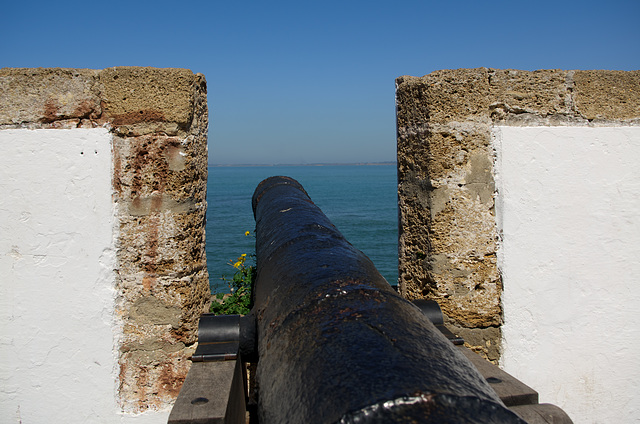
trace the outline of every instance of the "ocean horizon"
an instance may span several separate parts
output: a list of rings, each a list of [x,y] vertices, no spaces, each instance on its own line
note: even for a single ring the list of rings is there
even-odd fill
[[[392,285],[397,283],[398,252],[397,247],[397,175],[395,162],[376,163],[346,164],[249,165],[210,165],[207,192],[206,252],[211,291],[226,291],[227,287],[221,276],[231,277],[235,269],[229,264],[243,254],[252,255],[255,251],[255,239],[253,235],[255,224],[251,203],[251,198],[256,187],[263,180],[271,176],[279,175],[291,177],[301,183],[311,198],[352,245],[369,257],[382,275]],[[250,235],[244,236],[248,230]]]
[[[249,163],[245,164],[221,164],[209,163],[207,167],[284,167],[291,166],[295,167],[300,166],[375,166],[396,165],[397,161],[384,161],[380,162],[329,162],[307,163],[270,164],[266,163],[256,164]]]

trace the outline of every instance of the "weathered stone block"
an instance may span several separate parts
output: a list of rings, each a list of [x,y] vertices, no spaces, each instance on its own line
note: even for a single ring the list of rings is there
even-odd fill
[[[205,266],[204,249],[205,240],[201,228],[204,224],[205,214],[205,206],[201,203],[196,210],[186,212],[178,211],[168,211],[158,212],[143,216],[121,216],[120,220],[119,243],[123,247],[120,258],[120,273],[135,275],[142,273],[149,276],[179,276],[196,271]]]
[[[488,69],[484,68],[476,69],[466,69],[437,71],[421,78],[409,77],[400,77],[397,81],[398,89],[402,86],[401,90],[420,91],[422,100],[421,105],[426,105],[425,112],[429,122],[439,122],[460,121],[474,115],[480,120],[488,118],[488,111],[483,101],[489,89]]]
[[[574,99],[576,111],[588,120],[637,120],[640,115],[640,71],[618,71],[593,70],[589,71],[575,71],[574,77]]]
[[[168,69],[129,67],[116,67],[100,70],[99,77],[104,117],[117,127],[120,134],[127,135],[139,135],[160,132],[174,135],[182,131],[188,130],[194,115],[194,85],[197,77],[190,71],[186,69]]]
[[[124,412],[142,412],[150,410],[158,410],[175,401],[192,362],[187,359],[183,350],[172,352],[165,347],[152,350],[144,350],[144,345],[143,348],[128,351],[123,354],[120,360],[120,379],[119,392]]]
[[[523,71],[511,69],[507,70],[491,69],[488,74],[490,87],[490,95],[482,100],[485,104],[490,100],[488,106],[493,120],[505,119],[510,115],[517,115],[530,113],[544,116],[558,114],[567,114],[571,112],[570,92],[567,83],[568,72],[560,70],[551,70]]]
[[[125,202],[132,215],[146,215],[153,209],[159,211],[172,207],[164,200],[190,204],[174,207],[191,209],[196,199],[202,198],[206,190],[206,167],[201,162],[206,163],[206,139],[195,137],[191,135],[185,137],[169,136],[162,134],[151,134],[135,137],[114,137],[114,188],[121,200]]]
[[[96,84],[96,77],[99,71],[86,69],[40,68],[1,68],[0,73],[0,125],[13,125],[39,123],[51,123],[55,121],[74,119],[97,119],[101,114],[100,93]]]

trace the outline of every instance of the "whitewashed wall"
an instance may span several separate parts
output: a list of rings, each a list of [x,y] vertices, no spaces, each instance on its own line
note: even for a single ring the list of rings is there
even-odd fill
[[[563,408],[576,423],[611,423],[636,422],[640,413],[640,355],[640,127],[496,127],[493,132],[496,155],[495,169],[498,193],[496,203],[498,226],[502,234],[499,262],[504,284],[503,305],[504,311],[502,367],[540,392],[540,401],[555,404]]]
[[[0,418],[1,422],[13,423],[76,422],[109,423],[127,421],[116,403],[117,357],[114,347],[119,330],[113,315],[115,271],[114,241],[116,236],[111,182],[112,164],[111,135],[105,128],[90,129],[12,129],[0,131],[0,323]]]

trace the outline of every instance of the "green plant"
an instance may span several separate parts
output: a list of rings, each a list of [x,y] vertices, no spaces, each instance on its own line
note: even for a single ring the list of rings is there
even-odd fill
[[[219,315],[231,315],[235,314],[244,315],[248,314],[251,308],[252,304],[251,300],[252,296],[253,283],[255,279],[256,271],[256,266],[247,264],[247,254],[242,254],[236,261],[230,260],[229,264],[235,268],[234,276],[230,279],[223,275],[222,278],[227,284],[231,293],[216,293],[215,297],[217,301],[213,301],[210,308],[210,312]],[[249,235],[249,231],[246,231],[245,236]],[[253,258],[254,254],[248,257]]]

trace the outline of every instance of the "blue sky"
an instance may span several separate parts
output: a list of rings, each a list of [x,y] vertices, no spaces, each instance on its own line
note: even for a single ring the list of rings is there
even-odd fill
[[[562,0],[529,2],[509,1],[259,1],[115,1],[103,2],[5,2],[0,33],[0,67],[68,67],[100,69],[113,66],[179,67],[206,74],[210,115],[209,162],[224,164],[257,163],[377,162],[395,160],[394,79],[402,75],[420,76],[439,69],[484,67],[524,69],[640,69],[640,0],[567,2]]]

